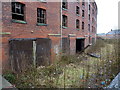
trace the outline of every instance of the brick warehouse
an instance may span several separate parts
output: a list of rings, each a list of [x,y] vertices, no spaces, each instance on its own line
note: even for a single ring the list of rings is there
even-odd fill
[[[97,6],[95,1],[90,2],[86,2],[83,0],[82,2],[78,2],[78,0],[74,2],[69,2],[66,0],[63,1],[61,6],[61,2],[48,2],[45,0],[38,1],[34,2],[25,2],[25,0],[14,0],[14,2],[2,2],[2,30],[1,34],[2,40],[2,69],[6,69],[10,68],[16,71],[21,69],[21,67],[24,67],[25,60],[28,63],[33,63],[36,65],[42,65],[46,63],[51,63],[57,55],[60,55],[61,51],[68,54],[74,54],[80,51],[85,47],[92,43],[94,43],[96,39],[97,21]]]

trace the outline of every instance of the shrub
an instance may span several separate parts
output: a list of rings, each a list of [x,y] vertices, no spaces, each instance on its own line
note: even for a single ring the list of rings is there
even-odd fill
[[[11,83],[14,84],[16,79],[16,76],[14,72],[10,71],[6,71],[3,75],[3,77]]]

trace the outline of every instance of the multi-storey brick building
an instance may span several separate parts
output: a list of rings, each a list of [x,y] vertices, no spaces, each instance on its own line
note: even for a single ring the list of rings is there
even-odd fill
[[[90,2],[78,2],[78,0],[74,2],[67,2],[67,0],[65,0],[61,3],[62,2],[42,2],[38,1],[34,2],[27,2],[19,0],[15,0],[14,2],[2,2],[2,31],[1,35],[2,39],[2,55],[3,69],[12,66],[12,70],[13,69],[17,70],[24,65],[22,64],[24,60],[24,59],[32,63],[39,65],[46,63],[47,60],[49,64],[53,59],[56,55],[60,55],[61,50],[65,53],[70,54],[74,54],[80,51],[85,47],[90,44],[94,42],[96,38],[97,22],[97,6],[95,1]]]

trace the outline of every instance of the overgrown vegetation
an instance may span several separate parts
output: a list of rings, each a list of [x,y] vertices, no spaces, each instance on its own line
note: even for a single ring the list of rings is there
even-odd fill
[[[120,72],[119,68],[120,63],[120,59],[119,54],[120,54],[120,50],[117,50],[120,48],[119,44],[119,40],[106,40],[98,39],[96,43],[97,44],[95,44],[86,50],[82,54],[72,55],[65,55],[61,57],[61,60],[58,60],[49,66],[41,66],[37,68],[33,67],[35,66],[31,66],[28,68],[24,69],[21,73],[15,74],[12,72],[8,72],[3,76],[12,83],[16,85],[17,88],[59,88],[65,88],[69,87],[74,88],[101,88],[106,86],[110,84],[111,80],[115,77],[118,72]],[[100,58],[95,58],[87,55],[86,53],[95,53],[101,56]]]

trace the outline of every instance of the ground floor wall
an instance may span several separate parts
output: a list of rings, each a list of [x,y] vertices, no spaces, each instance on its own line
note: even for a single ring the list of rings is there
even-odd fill
[[[33,37],[35,38],[25,38],[23,39],[27,39],[32,40],[31,45],[32,45],[31,48],[32,48],[31,51],[31,55],[33,55],[31,58],[32,61],[34,59],[38,57],[34,57],[34,52],[33,51],[38,48],[39,48],[40,51],[35,51],[38,53],[39,59],[42,57],[48,57],[48,55],[50,55],[49,59],[50,61],[48,62],[52,63],[57,59],[58,59],[61,54],[62,56],[63,48],[65,53],[66,52],[67,54],[71,54],[72,55],[76,54],[76,49],[77,39],[82,39],[84,42],[84,44],[82,45],[84,49],[89,43],[90,45],[89,38],[90,37],[80,38],[81,37],[77,38],[76,36],[68,36],[64,37],[63,35],[62,39],[60,35],[49,35],[45,37],[45,36],[42,37],[41,35],[40,38],[36,37],[38,38]],[[7,69],[11,69],[11,63],[10,58],[11,54],[10,54],[12,49],[10,48],[15,48],[14,49],[13,51],[17,49],[16,48],[13,46],[12,47],[10,46],[10,41],[14,39],[15,40],[21,39],[20,38],[20,37],[15,38],[11,38],[11,36],[9,35],[3,35],[1,36],[2,38],[2,49],[1,47],[2,53],[2,66],[3,70]],[[19,45],[23,48],[19,48],[18,51],[18,52],[25,51],[23,50],[27,48],[29,47],[23,45],[28,45],[28,46],[31,44],[20,44],[22,43],[24,42],[19,43]],[[34,41],[39,41],[38,43],[39,43],[38,47],[37,48],[33,48],[34,44],[33,40]],[[40,41],[42,40],[46,38],[49,42],[49,40],[51,41],[47,44],[51,44],[49,45],[45,45],[48,43],[44,41]],[[44,49],[49,47],[48,46],[50,46],[48,51],[48,49]],[[21,38],[22,40],[23,38],[23,37]],[[20,46],[16,47],[18,48]],[[12,45],[13,45],[15,44],[11,44]],[[47,55],[42,55],[45,54]],[[24,48],[25,46],[26,48]],[[46,54],[47,53],[49,54]],[[19,55],[18,56],[19,58]]]

